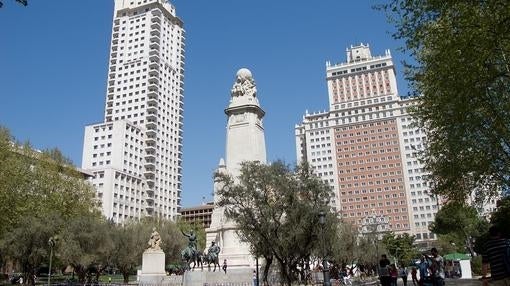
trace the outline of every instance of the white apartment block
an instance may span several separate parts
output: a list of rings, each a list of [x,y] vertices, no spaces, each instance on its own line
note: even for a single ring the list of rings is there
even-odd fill
[[[336,124],[334,119],[330,119],[330,114],[324,111],[313,114],[306,113],[303,117],[303,123],[296,126],[295,130],[296,140],[297,162],[299,165],[303,160],[307,161],[314,170],[315,174],[319,176],[325,182],[330,184],[333,189],[333,196],[330,200],[330,204],[334,211],[340,211],[339,195],[338,171],[335,156],[334,131],[333,126]]]
[[[398,122],[401,133],[400,140],[402,145],[405,173],[406,186],[408,186],[409,200],[409,207],[412,215],[411,220],[413,232],[418,242],[423,240],[424,241],[436,238],[434,234],[428,229],[429,225],[434,221],[435,215],[439,209],[440,203],[436,196],[432,195],[425,180],[427,173],[424,169],[424,165],[418,158],[418,153],[423,150],[426,142],[426,137],[425,132],[416,126],[412,118],[408,113],[408,108],[416,104],[416,99],[410,98],[404,99],[400,101],[401,115]]]
[[[85,130],[82,168],[94,173],[95,177],[92,182],[101,201],[104,215],[118,223],[131,219],[138,219],[145,216],[153,216],[174,219],[180,206],[182,173],[183,99],[184,64],[184,34],[183,23],[176,15],[174,7],[165,0],[115,0],[109,66],[104,122],[87,126]]]
[[[361,227],[368,217],[376,216],[382,219],[389,230],[399,233],[407,232],[417,236],[418,240],[433,238],[427,228],[437,210],[437,201],[427,193],[427,187],[423,180],[425,173],[412,148],[423,148],[424,134],[411,125],[407,109],[415,100],[401,98],[398,93],[395,71],[391,55],[388,49],[383,56],[372,56],[369,45],[361,45],[347,49],[347,62],[336,64],[326,63],[326,71],[329,100],[329,110],[310,114],[306,112],[301,123],[295,127],[297,158],[298,162],[305,160],[311,164],[317,174],[333,187],[335,195],[334,205],[339,215],[345,220],[350,221]]]

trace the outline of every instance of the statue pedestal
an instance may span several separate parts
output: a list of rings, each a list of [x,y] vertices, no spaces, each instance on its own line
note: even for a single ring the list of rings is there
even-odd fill
[[[142,266],[142,270],[139,276],[139,284],[142,285],[146,284],[159,285],[163,284],[166,277],[165,266],[165,253],[161,250],[154,250],[148,249],[143,253]]]
[[[253,269],[246,268],[244,269],[228,269],[226,274],[220,269],[215,271],[217,272],[207,271],[205,267],[203,271],[186,271],[183,278],[183,286],[211,285],[252,285],[253,279]]]
[[[242,269],[246,268],[253,269],[255,266],[255,260],[250,251],[249,245],[246,243],[241,241],[236,232],[237,228],[234,222],[226,219],[223,208],[216,208],[213,210],[212,221],[210,227],[206,229],[206,240],[208,244],[215,240],[221,248],[221,251],[219,255],[219,262],[222,266],[225,258],[227,261],[228,269]]]

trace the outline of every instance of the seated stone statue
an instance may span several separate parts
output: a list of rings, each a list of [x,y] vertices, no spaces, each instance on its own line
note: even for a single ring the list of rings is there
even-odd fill
[[[161,237],[159,233],[157,232],[155,226],[148,242],[149,248],[151,250],[161,250],[161,245],[160,247],[161,241]]]

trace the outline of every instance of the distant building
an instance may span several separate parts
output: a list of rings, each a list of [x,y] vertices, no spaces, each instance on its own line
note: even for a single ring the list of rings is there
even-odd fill
[[[126,220],[150,216],[173,219],[177,216],[180,208],[182,173],[183,103],[184,60],[184,43],[185,35],[182,22],[177,16],[174,7],[165,0],[115,0],[104,118],[103,122],[86,126],[84,140],[82,168],[96,175],[92,182],[96,190],[105,216],[118,224]]]
[[[184,208],[183,207],[180,211],[181,216],[181,220],[190,224],[199,225],[203,226],[205,228],[209,228],[214,207],[214,202],[210,202],[199,206]]]
[[[295,127],[297,160],[309,162],[317,175],[333,187],[335,196],[332,200],[332,205],[343,219],[357,225],[361,232],[368,232],[375,223],[366,219],[373,216],[383,223],[385,230],[401,233],[406,232],[416,235],[417,240],[433,239],[434,235],[427,229],[438,209],[437,200],[428,193],[428,187],[424,181],[425,172],[416,155],[426,139],[424,132],[413,126],[407,109],[417,101],[400,97],[398,93],[394,64],[389,49],[382,56],[372,56],[369,46],[361,44],[347,49],[347,62],[337,64],[326,63],[326,76],[329,100],[329,110],[310,114],[306,112],[301,123]]]

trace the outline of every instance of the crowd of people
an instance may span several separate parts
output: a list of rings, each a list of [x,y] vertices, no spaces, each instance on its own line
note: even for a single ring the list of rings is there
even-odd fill
[[[431,255],[423,254],[419,263],[411,268],[411,275],[413,286],[443,286],[444,284],[445,272],[444,261],[443,257],[439,255],[436,248],[431,248]],[[404,286],[407,286],[408,270],[404,265],[397,266],[396,264],[392,264],[385,254],[383,254],[379,262],[379,278],[382,286],[396,286],[398,278],[401,278]]]

